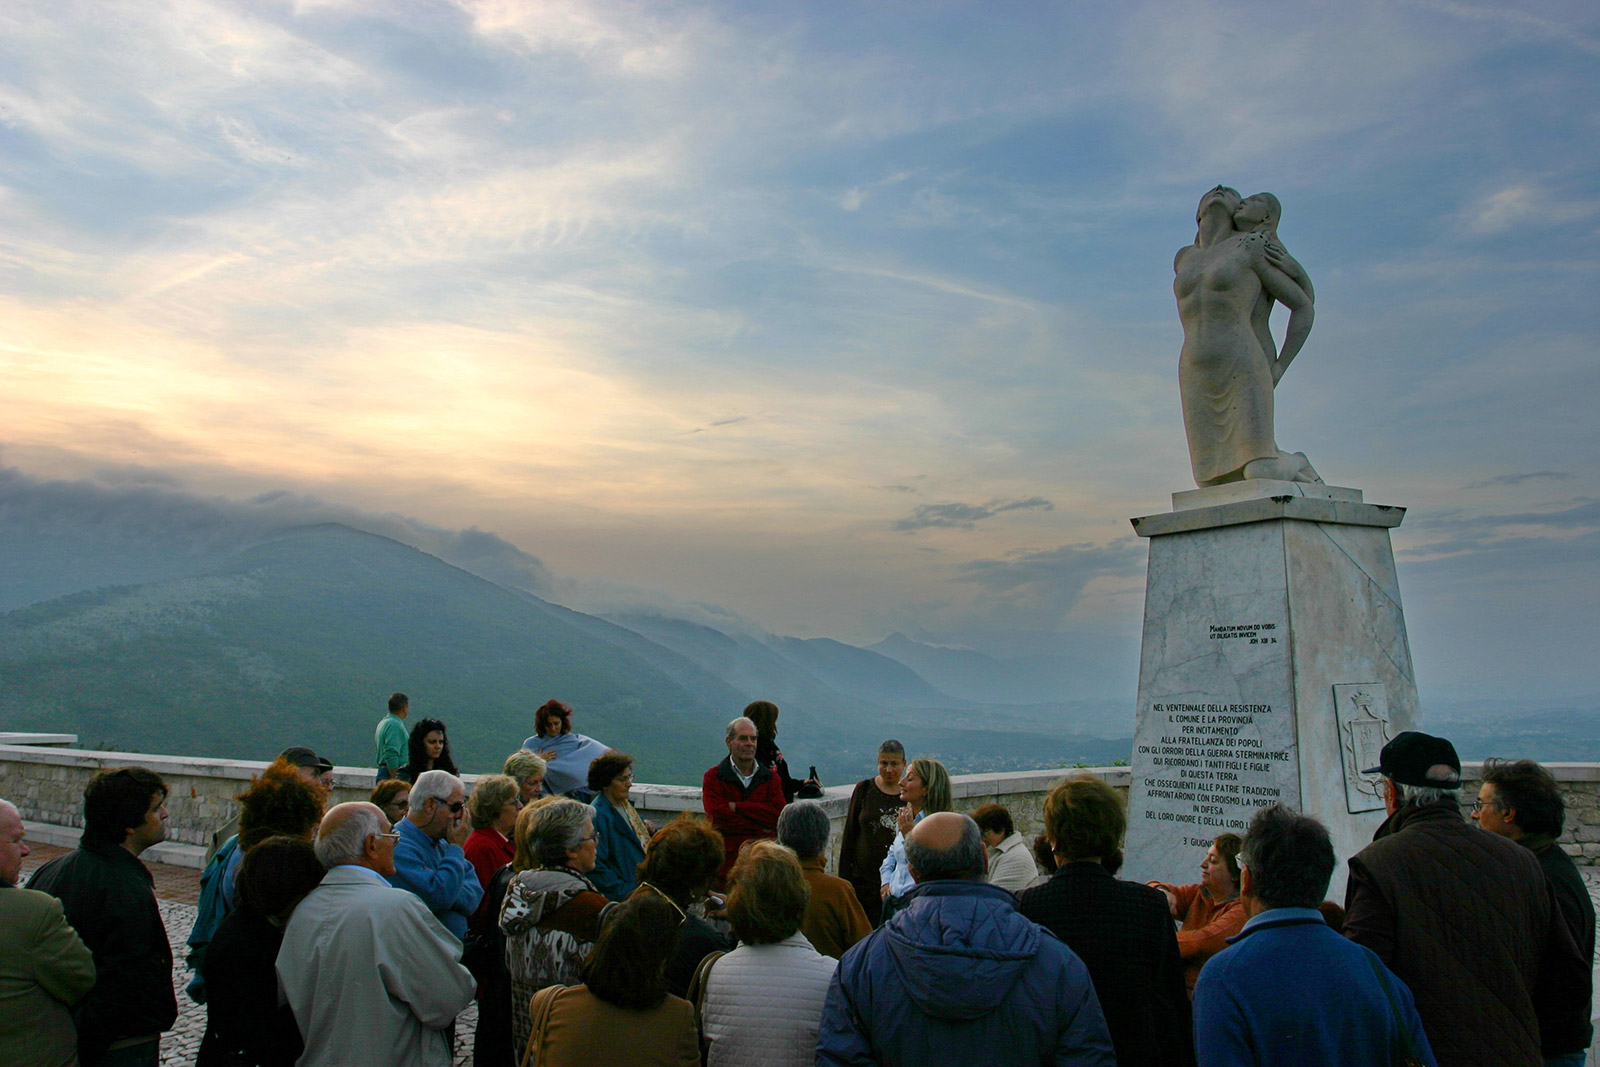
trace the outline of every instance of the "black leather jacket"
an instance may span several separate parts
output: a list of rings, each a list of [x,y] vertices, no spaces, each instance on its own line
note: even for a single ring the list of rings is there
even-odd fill
[[[157,1035],[172,1028],[178,1014],[172,974],[173,956],[154,893],[152,876],[142,862],[121,846],[82,842],[78,849],[39,868],[27,887],[57,897],[62,903],[66,918],[93,954],[98,980],[77,1010],[80,1061],[98,1061],[112,1043],[127,1038]]]

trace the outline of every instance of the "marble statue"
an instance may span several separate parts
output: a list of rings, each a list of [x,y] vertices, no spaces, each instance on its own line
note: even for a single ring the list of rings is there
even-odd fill
[[[1303,453],[1286,453],[1275,443],[1274,388],[1307,339],[1313,323],[1314,295],[1309,276],[1277,240],[1276,230],[1282,209],[1270,192],[1243,198],[1233,189],[1218,185],[1201,199],[1197,213],[1198,234],[1193,245],[1179,249],[1175,259],[1175,293],[1185,337],[1178,366],[1182,407],[1195,482],[1202,487],[1248,479],[1322,482]],[[1275,344],[1268,325],[1274,303],[1283,303],[1291,311],[1281,350]]]

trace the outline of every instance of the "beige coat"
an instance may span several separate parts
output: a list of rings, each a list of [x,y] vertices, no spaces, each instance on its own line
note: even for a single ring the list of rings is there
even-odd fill
[[[551,1006],[540,1067],[590,1067],[595,1064],[615,1064],[630,1067],[700,1067],[698,1037],[691,1003],[669,994],[658,1007],[640,1011],[625,1009],[603,1002],[582,985],[561,989]]]
[[[9,1067],[71,1067],[77,1063],[77,1035],[69,1010],[87,994],[95,982],[96,973],[91,953],[65,919],[61,901],[45,893],[5,887],[0,890],[0,1062]]]
[[[850,883],[840,878],[829,875],[823,870],[823,858],[819,856],[802,861],[802,869],[810,894],[802,922],[801,931],[819,953],[837,960],[849,948],[872,932],[872,927]]]

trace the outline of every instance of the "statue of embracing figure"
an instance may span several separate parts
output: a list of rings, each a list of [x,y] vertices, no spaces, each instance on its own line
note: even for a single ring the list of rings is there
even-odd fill
[[[1275,196],[1264,192],[1243,199],[1234,189],[1218,185],[1201,199],[1197,213],[1198,233],[1195,242],[1176,253],[1174,290],[1185,335],[1178,368],[1183,413],[1195,482],[1202,487],[1246,479],[1272,479],[1321,483],[1304,454],[1283,452],[1275,442],[1273,389],[1305,342],[1314,321],[1314,295],[1309,276],[1276,239],[1281,207]],[[1291,310],[1281,351],[1276,348],[1268,321],[1275,302]]]

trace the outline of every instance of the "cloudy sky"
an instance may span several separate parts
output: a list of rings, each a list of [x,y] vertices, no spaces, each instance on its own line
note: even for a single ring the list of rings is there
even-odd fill
[[[489,530],[539,558],[582,608],[647,597],[714,604],[777,632],[871,642],[892,631],[999,652],[1067,647],[1105,658],[1133,684],[1145,549],[1127,525],[1191,484],[1177,398],[1172,254],[1191,239],[1197,198],[1218,181],[1283,199],[1282,239],[1316,280],[1317,327],[1278,392],[1280,444],[1307,452],[1327,479],[1411,510],[1395,538],[1423,697],[1591,693],[1600,580],[1600,321],[1600,7],[1588,0],[1285,3],[592,3],[581,0],[244,3],[39,1],[0,7],[0,464],[29,479],[143,483],[241,499],[283,491],[445,530]]]

